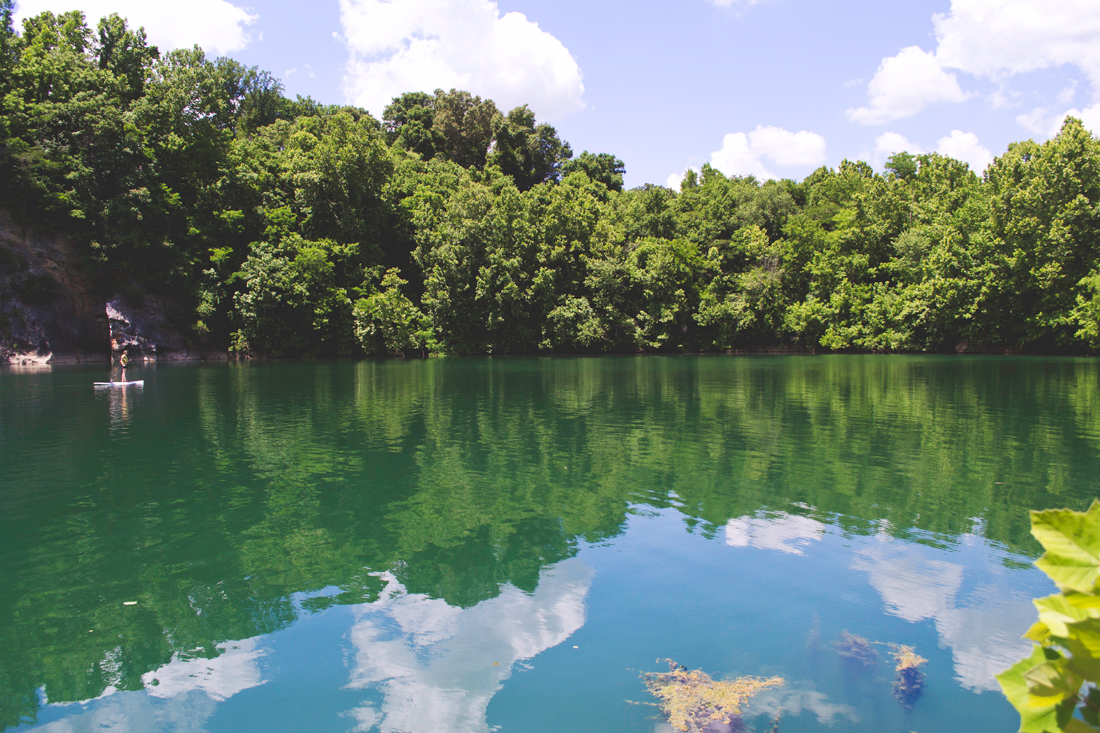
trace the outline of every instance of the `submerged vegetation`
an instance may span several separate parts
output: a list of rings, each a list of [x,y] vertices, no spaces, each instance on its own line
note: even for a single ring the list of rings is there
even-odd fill
[[[720,351],[734,349],[897,351],[1013,350],[1081,352],[1100,349],[1100,143],[1072,117],[1051,141],[1014,143],[979,176],[960,161],[937,154],[895,154],[880,174],[861,161],[818,170],[801,181],[729,177],[709,165],[687,173],[678,190],[652,185],[623,190],[624,162],[611,153],[579,153],[525,105],[508,111],[465,91],[410,92],[395,98],[378,120],[363,109],[288,98],[272,74],[195,48],[161,52],[115,14],[89,27],[81,12],[43,13],[12,27],[12,0],[0,2],[0,205],[25,226],[64,231],[75,243],[98,296],[167,297],[169,317],[194,345],[260,355]]]
[[[892,656],[895,661],[895,675],[892,688],[894,696],[904,707],[912,707],[923,691],[924,675],[920,668],[927,660],[917,655],[911,647],[903,645],[891,644]]]
[[[676,730],[694,733],[703,733],[717,724],[734,725],[739,721],[745,703],[760,691],[784,685],[786,681],[780,677],[766,678],[747,676],[725,681],[716,681],[700,670],[690,670],[669,659],[670,671],[643,673],[642,678],[648,690],[660,701],[657,705],[668,718],[669,722]]]
[[[843,629],[839,634],[839,640],[834,643],[841,657],[861,665],[868,665],[877,661],[878,655],[877,651],[872,647],[872,643],[865,638],[851,633]]]
[[[872,641],[843,629],[839,634],[839,640],[834,642],[838,655],[848,661],[860,666],[868,666],[877,662],[879,654],[872,645],[885,645],[891,649],[891,655],[895,663],[892,691],[895,698],[905,707],[910,709],[923,692],[924,675],[920,668],[928,661],[916,654],[912,646]]]

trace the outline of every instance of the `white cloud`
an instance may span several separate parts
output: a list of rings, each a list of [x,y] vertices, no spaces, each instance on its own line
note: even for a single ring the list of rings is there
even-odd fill
[[[755,130],[747,134],[742,132],[726,134],[722,148],[711,155],[711,165],[727,175],[745,176],[752,175],[760,179],[770,179],[778,177],[765,167],[763,159],[767,159],[780,166],[814,166],[823,164],[826,159],[826,144],[823,137],[815,133],[804,131],[793,133],[777,127],[758,126]]]
[[[920,146],[912,142],[902,135],[895,132],[888,132],[878,136],[875,140],[875,150],[876,154],[881,155],[883,160],[895,154],[905,152],[913,154],[919,154],[925,152]]]
[[[886,132],[876,137],[874,150],[869,152],[865,151],[860,155],[860,159],[869,159],[876,167],[881,168],[892,155],[903,152],[907,152],[915,155],[925,152],[922,147],[912,142],[898,132]]]
[[[718,7],[730,7],[744,5],[755,5],[765,1],[766,0],[707,0],[712,4]]]
[[[1056,133],[1060,128],[1066,117],[1072,116],[1082,120],[1083,126],[1094,134],[1100,135],[1100,102],[1084,109],[1071,109],[1066,111],[1058,120]]]
[[[65,717],[34,729],[43,733],[71,733],[75,731],[114,730],[142,733],[170,730],[180,733],[199,733],[208,729],[206,724],[213,715],[217,704],[243,691],[264,684],[258,661],[266,653],[259,645],[259,636],[249,639],[218,644],[218,657],[185,659],[178,656],[166,665],[142,675],[143,691],[118,691],[113,683],[94,701],[49,704],[54,709],[68,708]],[[121,647],[107,653],[99,665],[111,682],[118,683],[121,669]]]
[[[990,150],[980,144],[979,140],[975,134],[971,132],[965,133],[959,130],[953,130],[950,135],[940,139],[937,144],[936,151],[942,154],[967,163],[973,171],[980,175],[992,161],[994,157]]]
[[[493,0],[340,0],[340,13],[344,39],[350,54],[343,81],[346,99],[379,115],[392,98],[404,92],[457,88],[493,100],[504,109],[528,103],[540,118],[555,119],[584,108],[582,74],[577,62],[561,42],[518,12],[502,14]]]
[[[770,689],[752,697],[746,707],[746,718],[762,714],[776,720],[780,715],[793,717],[797,717],[805,711],[813,713],[820,724],[832,727],[843,717],[854,723],[859,720],[854,708],[848,705],[833,703],[824,693],[800,685],[788,687]]]
[[[938,102],[960,102],[967,98],[954,75],[944,70],[935,56],[914,45],[902,50],[898,55],[884,59],[867,87],[871,106],[849,109],[846,114],[851,120],[863,124],[882,124],[888,121],[917,114],[928,104]]]
[[[728,175],[753,175],[760,179],[768,179],[776,177],[765,168],[758,152],[752,150],[748,137],[744,132],[726,134],[724,138],[722,148],[711,155],[711,163],[714,167]]]
[[[1060,124],[1060,120],[1055,116],[1048,115],[1048,109],[1044,107],[1039,107],[1034,109],[1030,112],[1017,115],[1016,120],[1019,124],[1036,135],[1049,136],[1055,133],[1051,131],[1052,126]]]
[[[159,0],[152,2],[145,0],[21,0],[17,5],[15,20],[18,28],[22,20],[44,11],[63,12],[76,9],[84,12],[90,26],[94,28],[100,18],[115,12],[127,19],[130,27],[144,27],[149,41],[163,51],[200,45],[209,55],[223,55],[245,48],[253,38],[245,29],[260,17],[226,0]]]
[[[244,690],[264,684],[258,665],[258,659],[266,653],[258,647],[256,637],[242,641],[225,643],[218,645],[219,656],[212,658],[176,659],[160,668],[142,675],[143,684],[150,695],[162,698],[174,697],[199,689],[216,701],[223,701]]]
[[[884,59],[868,89],[870,106],[848,110],[848,116],[856,122],[872,125],[917,114],[928,104],[939,101],[958,102],[967,98],[950,69],[1002,83],[989,99],[995,107],[1012,103],[1019,96],[1004,87],[1005,81],[1014,75],[1063,66],[1076,66],[1090,79],[1095,97],[1100,96],[1100,4],[1093,0],[952,0],[950,12],[935,14],[932,19],[938,46],[933,53],[926,52],[915,46],[904,49],[896,56]],[[1070,87],[1057,96],[1067,105],[1075,90]]]
[[[1072,80],[1069,84],[1060,91],[1057,97],[1057,102],[1061,104],[1068,104],[1072,102],[1076,94],[1077,82],[1076,80]]]
[[[1035,108],[1031,112],[1017,116],[1016,121],[1022,126],[1037,136],[1046,138],[1055,136],[1060,130],[1066,118],[1072,116],[1081,119],[1086,129],[1095,134],[1100,135],[1100,103],[1081,109],[1073,108],[1059,114],[1049,114],[1049,108],[1043,107]]]
[[[679,191],[684,178],[690,169],[686,169],[681,173],[671,173],[666,180],[665,186],[675,191]]]
[[[1100,88],[1100,3],[1090,0],[952,0],[950,13],[932,16],[938,43],[936,56],[944,66],[995,80],[1016,74],[1065,65],[1075,65],[1088,76],[1094,87]]]

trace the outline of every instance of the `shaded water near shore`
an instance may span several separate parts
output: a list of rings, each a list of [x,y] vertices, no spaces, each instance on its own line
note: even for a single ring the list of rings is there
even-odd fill
[[[1006,731],[1018,721],[992,677],[1029,649],[1019,638],[1035,618],[1030,599],[1053,588],[1030,563],[1039,550],[1028,534],[1028,508],[1085,507],[1100,491],[1100,367],[1086,358],[728,357],[496,359],[176,365],[142,369],[143,390],[93,390],[106,368],[0,371],[0,729],[80,730],[553,731],[667,731],[648,698],[639,673],[667,669],[655,660],[667,657],[716,677],[781,675],[788,685],[759,694],[746,710],[745,724],[762,732],[781,709],[780,731]],[[908,710],[891,697],[892,663],[853,665],[833,645],[842,629],[878,641],[910,645],[927,660],[924,692]]]

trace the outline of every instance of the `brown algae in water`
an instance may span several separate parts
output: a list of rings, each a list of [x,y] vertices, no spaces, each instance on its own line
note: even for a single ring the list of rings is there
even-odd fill
[[[912,647],[898,644],[889,644],[892,650],[891,654],[896,663],[893,690],[894,697],[907,708],[911,708],[915,702],[922,694],[924,681],[924,674],[919,668],[928,661],[915,653]]]
[[[854,663],[868,665],[877,661],[878,653],[872,646],[872,642],[861,636],[842,630],[839,635],[839,640],[833,643],[840,656]]]
[[[872,645],[884,645],[889,647],[895,663],[895,674],[892,685],[893,696],[906,708],[912,708],[914,704],[922,695],[925,677],[920,667],[929,661],[916,654],[912,646],[872,641],[843,629],[834,645],[838,650],[838,655],[851,662],[863,665],[869,665],[877,661],[878,654]]]
[[[674,729],[691,733],[702,733],[710,727],[722,725],[734,726],[739,721],[743,704],[761,690],[786,684],[782,677],[765,678],[748,676],[726,681],[715,681],[708,675],[700,670],[689,670],[669,659],[670,671],[662,673],[643,673],[642,679],[647,688],[660,702],[656,704],[665,714]]]

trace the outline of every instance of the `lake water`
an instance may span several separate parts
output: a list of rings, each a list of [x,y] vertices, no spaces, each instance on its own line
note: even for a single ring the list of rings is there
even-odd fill
[[[993,676],[1029,650],[1020,637],[1036,617],[1030,599],[1054,588],[1030,563],[1040,550],[1029,534],[1028,508],[1084,507],[1100,493],[1100,364],[1086,359],[831,357],[470,358],[404,362],[302,362],[167,366],[140,369],[144,389],[94,390],[105,367],[0,372],[0,727],[52,731],[372,731],[394,732],[669,731],[652,701],[638,675],[668,669],[665,657],[718,678],[779,674],[787,684],[756,696],[744,710],[748,729],[766,731],[779,710],[779,731],[1011,731],[1019,721]],[[927,660],[923,693],[907,708],[894,698],[889,643],[908,645]],[[878,662],[862,666],[842,656],[835,642],[843,630],[877,642]]]

